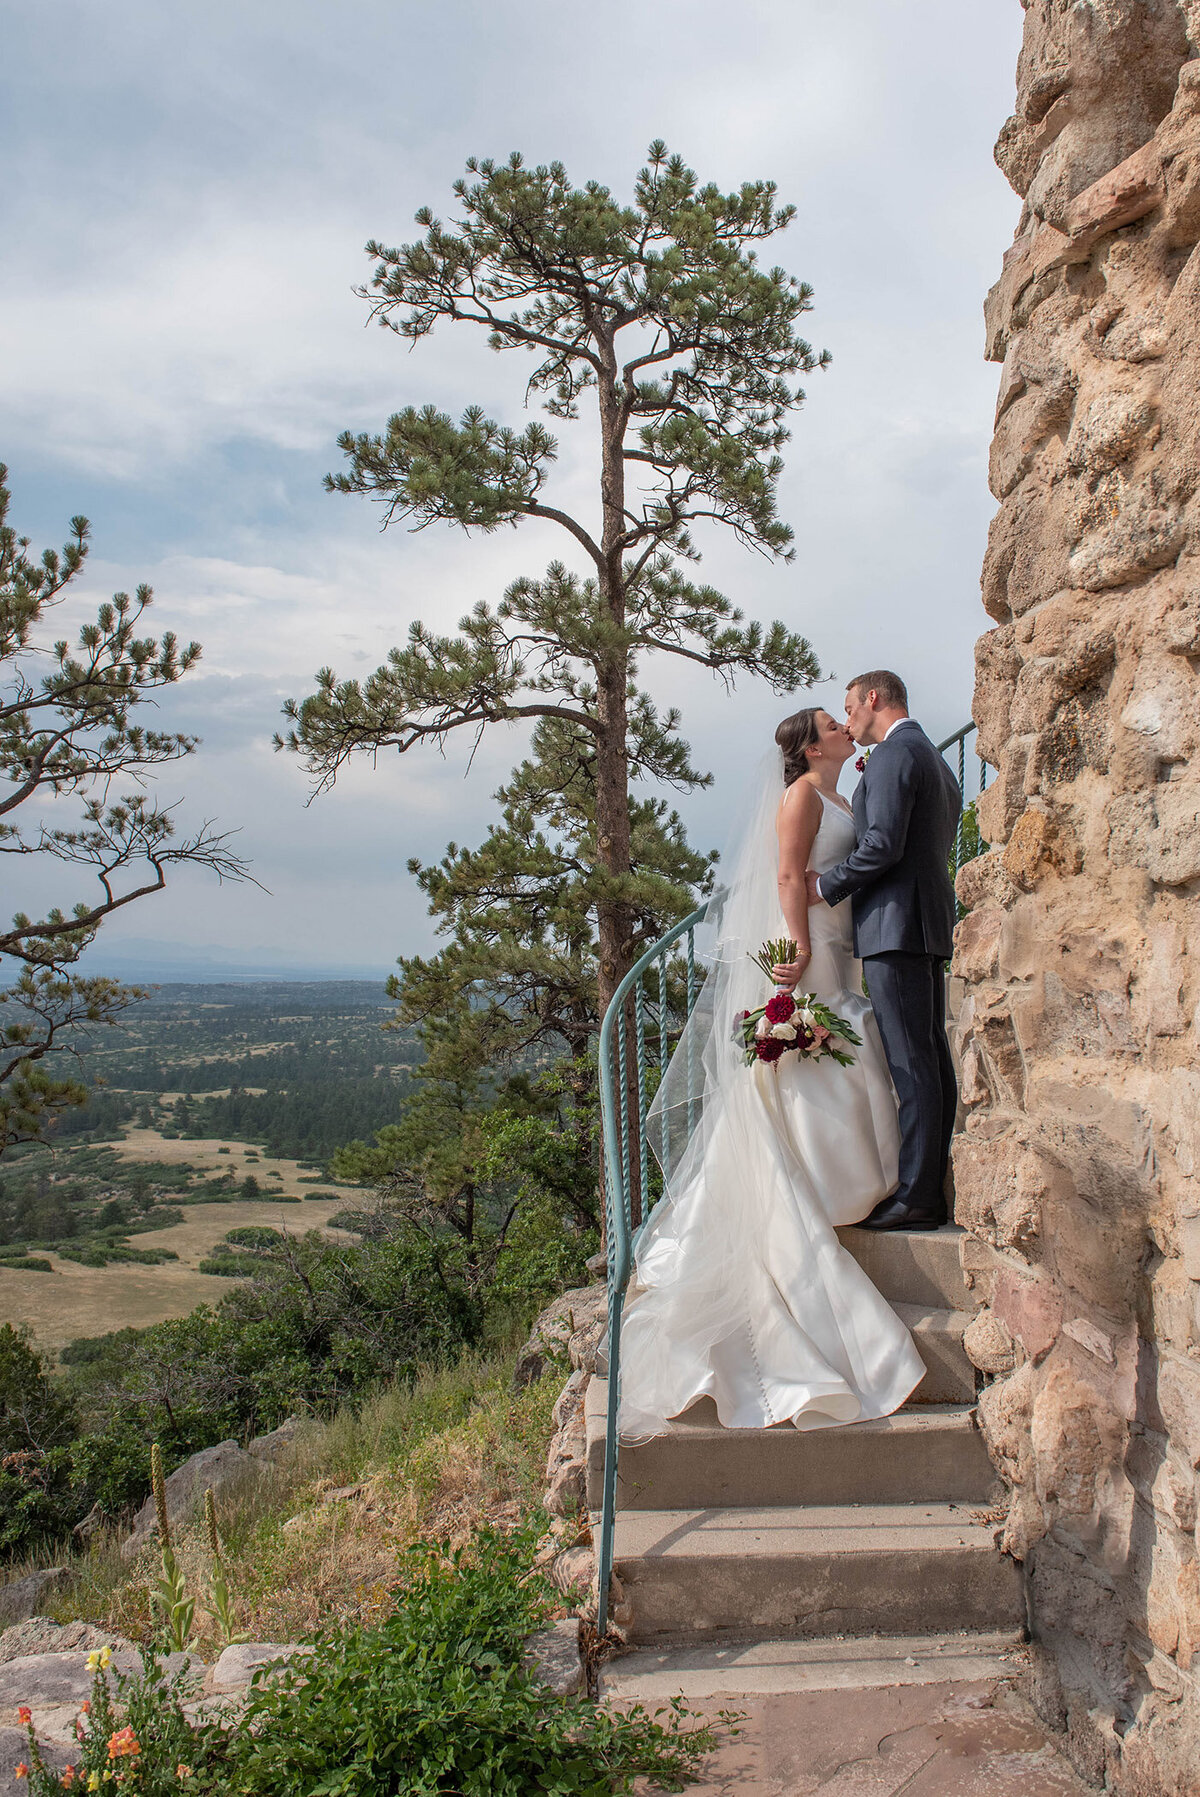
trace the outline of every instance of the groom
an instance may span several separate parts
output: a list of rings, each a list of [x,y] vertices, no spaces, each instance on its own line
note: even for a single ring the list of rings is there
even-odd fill
[[[852,801],[858,845],[843,862],[821,874],[808,874],[810,903],[852,901],[854,940],[899,1102],[900,1148],[898,1190],[875,1207],[859,1227],[876,1230],[937,1228],[947,1221],[944,1180],[957,1103],[956,1079],[945,1030],[944,964],[952,953],[955,902],[947,865],[963,804],[957,781],[938,750],[908,712],[907,688],[895,673],[877,669],[850,681],[845,700],[848,733],[871,751]]]

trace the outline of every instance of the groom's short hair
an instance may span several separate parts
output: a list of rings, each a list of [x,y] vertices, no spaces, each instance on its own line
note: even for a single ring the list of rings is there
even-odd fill
[[[885,669],[878,669],[861,674],[848,681],[848,688],[856,689],[862,696],[872,689],[885,707],[908,710],[908,696],[905,684],[895,673]]]

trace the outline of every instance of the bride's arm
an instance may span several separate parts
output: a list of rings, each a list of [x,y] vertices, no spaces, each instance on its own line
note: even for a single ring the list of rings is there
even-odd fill
[[[797,944],[797,962],[788,965],[787,976],[781,977],[779,983],[795,985],[804,979],[811,956],[806,879],[806,869],[822,815],[821,799],[815,789],[802,779],[792,784],[784,798],[777,821],[779,848],[778,894],[788,934]]]

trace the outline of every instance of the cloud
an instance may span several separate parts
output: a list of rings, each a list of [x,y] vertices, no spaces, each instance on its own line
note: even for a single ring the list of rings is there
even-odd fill
[[[50,541],[77,508],[92,515],[96,545],[83,592],[63,612],[74,623],[99,594],[151,580],[157,625],[204,642],[201,668],[164,700],[163,718],[205,737],[201,753],[159,783],[187,795],[187,811],[236,824],[272,899],[183,877],[146,917],[113,922],[112,931],[228,944],[268,942],[327,963],[331,931],[386,957],[431,938],[405,858],[483,836],[495,786],[522,750],[520,731],[489,732],[468,777],[469,743],[357,767],[312,806],[302,769],[268,747],[283,697],[308,693],[318,666],[362,677],[419,617],[441,630],[556,554],[578,566],[575,549],[545,525],[468,539],[458,532],[387,530],[368,502],[320,492],[341,428],[378,429],[397,406],[432,401],[454,414],[475,398],[507,422],[520,422],[526,363],[493,354],[469,331],[444,329],[414,351],[363,321],[364,239],[404,240],[417,204],[452,212],[451,184],[469,153],[502,156],[515,146],[627,191],[650,137],[661,135],[720,183],[771,174],[799,216],[771,253],[817,288],[808,335],[835,354],[798,416],[779,497],[798,535],[795,563],[775,566],[709,534],[702,574],[755,615],[801,628],[841,680],[867,659],[900,663],[928,726],[948,733],[968,712],[973,640],[985,626],[976,585],[991,502],[984,473],[996,372],[982,362],[980,307],[1018,210],[989,153],[1010,99],[1021,11],[927,0],[918,9],[865,0],[744,1],[735,18],[716,0],[659,8],[615,0],[600,15],[542,0],[489,11],[469,0],[211,1],[202,9],[163,8],[153,0],[58,0],[9,21],[0,142],[23,178],[10,194],[0,311],[5,357],[0,424],[21,526]],[[792,702],[749,687],[732,694],[700,672],[662,658],[642,670],[656,696],[681,705],[698,764],[719,770],[715,788],[680,803],[698,845],[720,841],[766,734]],[[594,518],[594,466],[587,426],[559,425],[555,497]]]

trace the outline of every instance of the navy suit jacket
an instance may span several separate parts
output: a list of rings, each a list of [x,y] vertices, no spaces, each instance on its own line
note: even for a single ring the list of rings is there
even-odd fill
[[[935,746],[916,722],[905,721],[872,750],[852,800],[858,843],[848,858],[820,876],[821,896],[832,905],[851,897],[855,954],[860,958],[896,950],[950,959],[956,914],[948,863],[963,803],[956,778]]]

